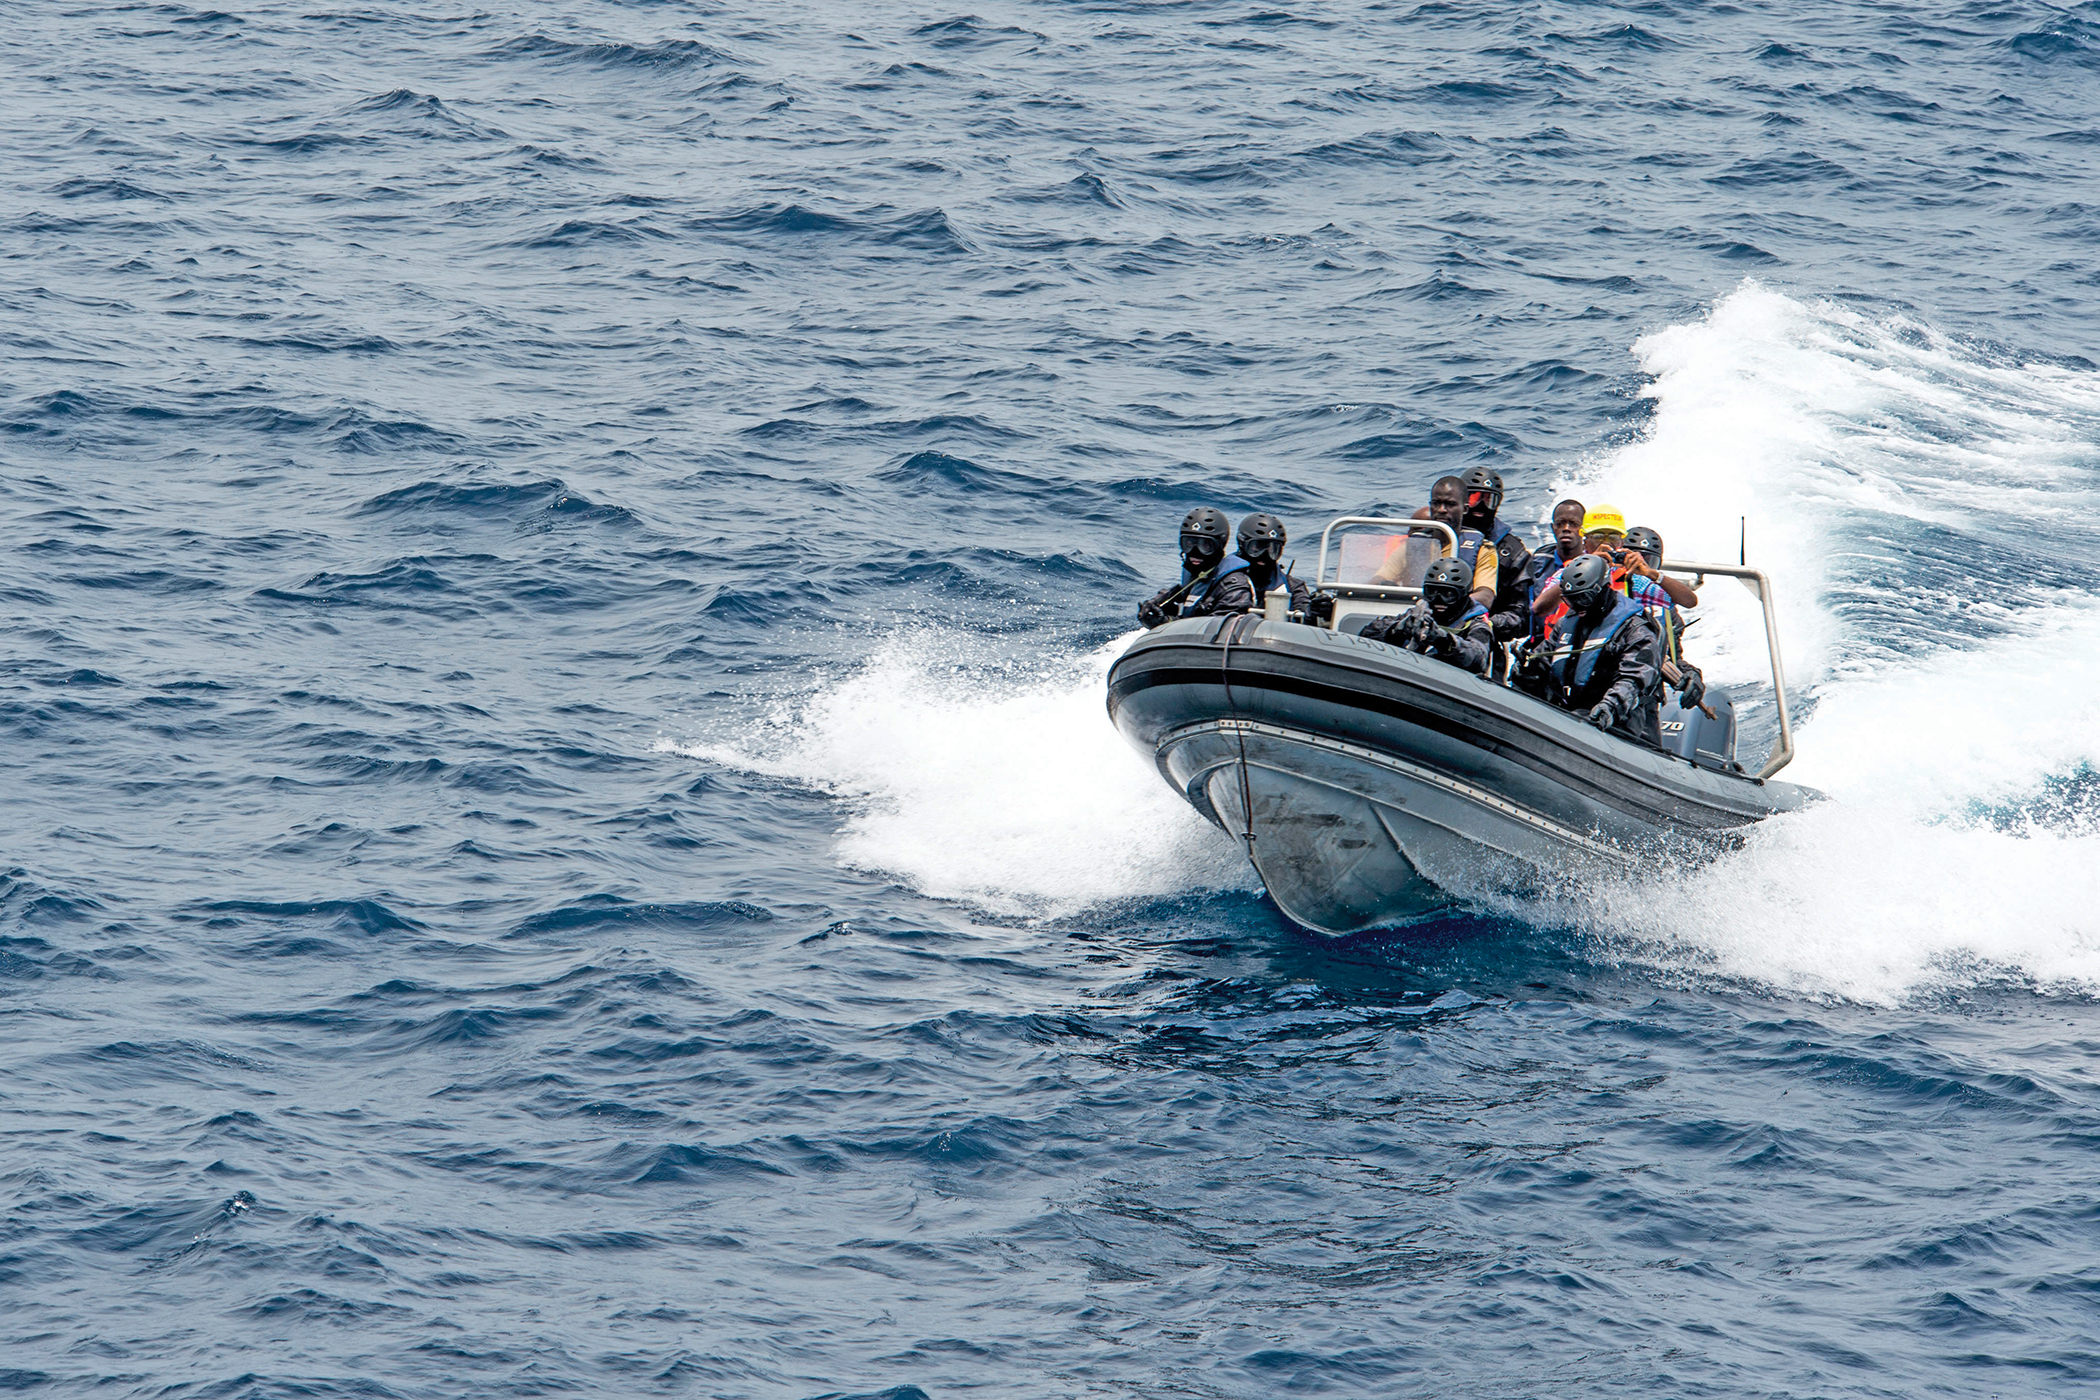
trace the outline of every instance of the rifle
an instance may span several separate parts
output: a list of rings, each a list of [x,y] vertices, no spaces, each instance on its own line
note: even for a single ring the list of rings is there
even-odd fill
[[[1657,669],[1667,683],[1682,690],[1685,679],[1682,671],[1672,661],[1664,660]],[[1701,702],[1696,706],[1709,720],[1717,719],[1717,713],[1711,706]]]
[[[1665,655],[1658,668],[1665,681],[1683,691],[1686,678],[1677,661]],[[1717,714],[1711,706],[1702,702],[1696,706],[1709,720],[1717,719]],[[1681,635],[1699,620],[1695,618],[1683,623],[1677,634],[1678,640],[1678,653],[1681,657]]]
[[[1429,639],[1438,635],[1449,640],[1453,635],[1437,621],[1429,609],[1425,600],[1418,598],[1406,616],[1403,626],[1403,635],[1410,640],[1421,639],[1425,645]]]
[[[1209,578],[1216,572],[1218,564],[1213,564],[1210,568],[1184,582],[1156,603],[1163,613],[1177,607],[1190,589]]]

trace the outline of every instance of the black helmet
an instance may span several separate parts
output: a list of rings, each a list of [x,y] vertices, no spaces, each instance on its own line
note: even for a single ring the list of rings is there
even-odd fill
[[[1651,567],[1660,568],[1664,547],[1662,537],[1653,528],[1645,526],[1634,526],[1626,532],[1623,538],[1624,547],[1642,555]]]
[[[1441,622],[1448,623],[1456,619],[1463,611],[1467,601],[1472,576],[1456,558],[1441,558],[1431,563],[1421,583],[1422,594],[1432,613]]]
[[[1472,499],[1475,493],[1485,493],[1485,499],[1482,503],[1490,515],[1497,513],[1503,498],[1503,486],[1501,478],[1485,466],[1475,466],[1467,471],[1460,479],[1467,510],[1473,509]]]
[[[1587,613],[1596,608],[1611,593],[1611,567],[1602,556],[1586,554],[1569,563],[1561,574],[1560,580],[1563,596],[1569,605],[1577,612]]]
[[[1231,533],[1229,520],[1221,511],[1207,507],[1191,509],[1180,526],[1180,545],[1183,555],[1213,562],[1222,557]]]
[[[1283,523],[1274,515],[1258,512],[1243,519],[1238,529],[1237,544],[1240,556],[1251,563],[1279,561],[1288,537]]]

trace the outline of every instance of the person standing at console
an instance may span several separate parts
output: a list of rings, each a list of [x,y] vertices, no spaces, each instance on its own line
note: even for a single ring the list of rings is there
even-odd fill
[[[1497,572],[1494,596],[1485,606],[1493,620],[1497,641],[1508,641],[1525,634],[1529,627],[1528,594],[1524,576],[1532,552],[1510,526],[1497,518],[1504,493],[1500,476],[1478,465],[1461,477],[1463,500],[1462,525],[1482,535],[1485,545],[1495,553]]]
[[[1483,536],[1485,553],[1492,551],[1497,566],[1494,597],[1486,605],[1495,641],[1490,669],[1497,680],[1506,674],[1509,657],[1504,645],[1530,633],[1529,591],[1525,575],[1532,554],[1519,535],[1497,517],[1503,497],[1503,480],[1487,468],[1476,466],[1461,477],[1464,504],[1462,519],[1465,526]]]

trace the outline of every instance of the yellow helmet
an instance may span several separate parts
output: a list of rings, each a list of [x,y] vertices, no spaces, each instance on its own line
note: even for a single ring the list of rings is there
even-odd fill
[[[1627,528],[1624,515],[1616,507],[1609,505],[1599,505],[1588,509],[1584,517],[1583,532],[1584,536],[1604,532],[1611,532],[1623,536]]]

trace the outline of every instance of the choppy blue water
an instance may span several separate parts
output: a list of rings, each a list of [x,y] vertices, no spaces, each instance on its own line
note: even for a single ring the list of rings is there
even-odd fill
[[[1876,1396],[2061,1395],[2100,1379],[2100,782],[2097,288],[2100,284],[2100,5],[1950,5],[974,2],[968,11],[786,4],[6,5],[0,95],[0,814],[0,1388],[35,1396]],[[1502,471],[1527,528],[1570,488],[1663,528],[1675,556],[1749,554],[1775,573],[1804,721],[1792,773],[1832,795],[1714,868],[1336,945],[1295,932],[1102,718],[1100,676],[1192,504],[1280,510],[1303,546],[1332,513],[1412,508],[1435,476],[1478,461]],[[1708,669],[1757,693],[1748,611],[1709,595]]]

